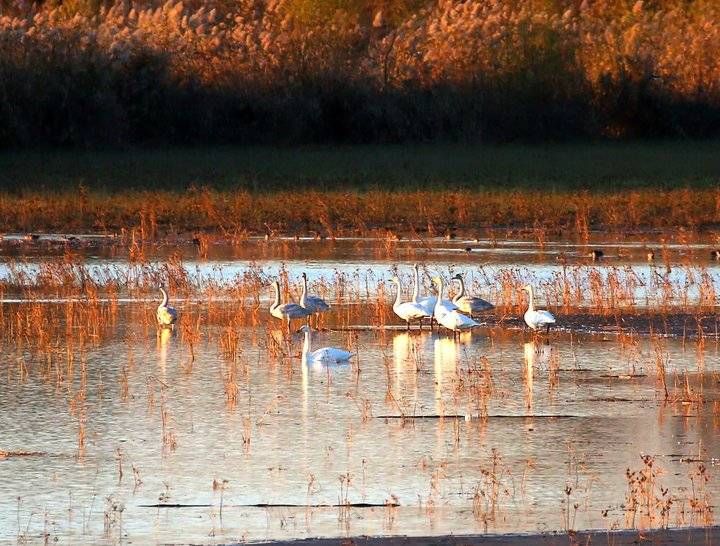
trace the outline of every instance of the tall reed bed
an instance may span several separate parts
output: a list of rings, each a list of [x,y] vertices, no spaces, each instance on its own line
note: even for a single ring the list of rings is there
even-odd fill
[[[132,305],[135,322],[154,329],[154,310],[159,301],[158,286],[165,285],[182,311],[178,330],[192,358],[206,326],[221,326],[221,334],[217,340],[222,353],[234,362],[239,352],[237,329],[246,326],[262,326],[276,322],[267,312],[273,297],[269,281],[279,277],[283,301],[300,301],[301,281],[284,266],[272,271],[251,264],[234,275],[224,274],[221,267],[197,270],[185,264],[178,254],[163,262],[140,261],[116,265],[94,265],[78,254],[67,253],[63,258],[31,266],[10,261],[6,277],[0,280],[0,293],[7,302],[0,306],[0,328],[7,338],[31,349],[60,346],[67,336],[77,339],[79,344],[94,343],[116,327],[118,310],[129,299],[142,305]],[[535,286],[542,301],[562,318],[577,315],[598,315],[621,325],[623,317],[652,316],[661,321],[677,313],[684,316],[683,336],[703,338],[708,332],[707,317],[712,317],[717,299],[716,286],[708,269],[701,265],[690,263],[676,266],[669,272],[662,267],[638,268],[627,266],[565,265],[552,270],[535,272],[523,267],[477,267],[467,277],[469,292],[485,297],[497,306],[492,316],[500,320],[521,317],[527,303],[519,288],[529,283]],[[330,302],[334,309],[320,320],[324,327],[346,329],[358,327],[380,329],[397,322],[391,307],[395,295],[385,278],[390,275],[370,269],[357,269],[353,271],[332,270],[310,283],[310,290]],[[399,272],[404,287],[409,290],[412,275],[401,268]],[[231,368],[227,372],[232,379],[239,372]]]
[[[720,70],[712,52],[720,49],[719,8],[712,0],[646,2],[622,0],[541,2],[536,0],[479,2],[394,0],[366,3],[307,2],[302,0],[254,0],[237,4],[215,0],[185,2],[147,2],[84,0],[37,3],[4,0],[0,22],[0,144],[16,146],[44,144],[120,144],[140,142],[282,142],[393,141],[438,139],[503,140],[589,136],[678,135],[716,135],[720,113]]]

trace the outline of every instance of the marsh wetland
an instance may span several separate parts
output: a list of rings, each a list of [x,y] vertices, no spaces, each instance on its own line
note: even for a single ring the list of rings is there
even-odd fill
[[[719,489],[720,363],[715,310],[719,265],[709,259],[713,241],[632,240],[546,241],[482,238],[470,240],[264,238],[139,245],[111,238],[43,235],[35,238],[7,234],[2,245],[2,366],[0,395],[0,541],[82,543],[167,542],[219,543],[312,537],[566,532],[576,530],[711,525]],[[407,327],[392,314],[390,276],[399,274],[407,298],[413,262],[430,275],[464,274],[470,291],[492,301],[497,308],[478,319],[482,326],[455,339],[447,333]],[[346,364],[302,363],[302,334],[285,335],[281,322],[270,316],[271,280],[280,278],[285,301],[299,301],[300,275],[307,271],[312,291],[332,304],[313,335],[313,344],[346,347],[355,356]],[[536,285],[538,299],[559,318],[549,337],[524,330],[521,319],[526,303],[519,289],[526,282]],[[157,330],[154,316],[160,284],[167,286],[180,318],[174,329]],[[603,260],[590,261],[587,248],[603,248]],[[656,259],[648,263],[647,248],[655,248]]]

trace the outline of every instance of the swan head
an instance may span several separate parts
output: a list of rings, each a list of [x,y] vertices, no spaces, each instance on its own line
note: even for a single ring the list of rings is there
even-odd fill
[[[524,286],[520,289],[527,292],[530,293],[532,292],[532,286],[528,284]]]
[[[392,276],[389,280],[389,282],[394,283],[398,285],[400,284],[400,281],[398,277],[396,276]]]
[[[300,332],[307,333],[311,333],[311,329],[309,326],[305,325],[303,325],[299,330]]]
[[[304,271],[302,274],[303,275],[301,275],[304,280],[307,280],[307,275]]]
[[[459,273],[458,273],[452,277],[451,276],[451,280],[462,280],[462,275]]]

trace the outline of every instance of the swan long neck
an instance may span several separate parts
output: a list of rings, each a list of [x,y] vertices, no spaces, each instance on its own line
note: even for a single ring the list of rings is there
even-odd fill
[[[439,309],[442,301],[442,297],[444,292],[444,283],[442,279],[443,278],[438,278],[437,285],[438,283],[438,292],[434,308],[434,310],[436,313]]]
[[[274,303],[272,304],[271,308],[274,308],[278,306],[280,302],[280,290],[278,281],[274,281],[273,284],[275,295]]]
[[[534,296],[533,289],[530,285],[527,289],[529,302],[528,303],[528,311],[534,311]]]
[[[420,279],[419,268],[417,264],[414,264],[414,279],[413,298],[412,302],[416,303],[418,302],[419,296]]]
[[[399,282],[392,281],[395,285],[396,284],[397,291],[395,301],[393,307],[398,307],[401,303],[401,287]]]
[[[160,287],[160,290],[163,296],[162,303],[161,301],[160,307],[166,307],[168,304],[169,300],[168,295],[164,288]]]
[[[465,287],[464,280],[462,276],[458,277],[458,279],[460,285],[460,290],[459,295],[455,296],[454,300],[458,300],[465,296]]]
[[[304,274],[303,277],[303,281],[302,292],[300,301],[302,306],[304,307],[306,302],[307,288],[307,278]]]

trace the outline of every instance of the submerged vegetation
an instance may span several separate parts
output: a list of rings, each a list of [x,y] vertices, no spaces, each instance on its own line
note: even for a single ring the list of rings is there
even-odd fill
[[[226,142],[230,143],[395,142],[414,140],[510,141],[518,139],[565,139],[578,137],[717,136],[720,125],[720,69],[714,53],[720,49],[720,6],[713,0],[683,0],[521,1],[387,0],[339,2],[335,0],[157,1],[50,0],[36,3],[6,0],[0,1],[0,146]]]

